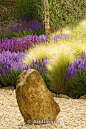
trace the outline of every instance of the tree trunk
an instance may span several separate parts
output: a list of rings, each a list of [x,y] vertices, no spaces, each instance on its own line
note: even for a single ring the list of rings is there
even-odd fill
[[[45,29],[46,41],[50,42],[51,38],[50,37],[50,32],[49,19],[49,13],[48,0],[44,0],[45,12]]]

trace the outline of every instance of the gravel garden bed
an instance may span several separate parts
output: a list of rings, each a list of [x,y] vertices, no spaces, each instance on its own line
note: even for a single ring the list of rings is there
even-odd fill
[[[0,89],[0,118],[1,120],[0,125],[0,129],[31,129],[85,129],[86,127],[86,100],[80,99],[72,99],[60,98],[54,97],[55,101],[59,104],[61,111],[57,117],[57,123],[50,124],[34,125],[25,124],[22,116],[20,112],[17,104],[16,97],[15,89],[11,90],[12,89],[2,89],[4,88]]]

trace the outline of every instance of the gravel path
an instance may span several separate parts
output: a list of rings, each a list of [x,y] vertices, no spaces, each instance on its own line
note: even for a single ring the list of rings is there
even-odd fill
[[[61,111],[57,117],[57,119],[58,123],[56,124],[49,124],[37,125],[33,125],[25,124],[22,116],[19,110],[16,99],[15,88],[14,90],[0,89],[0,129],[86,129],[86,100],[78,99],[70,99],[60,98],[54,97],[55,101],[59,104]]]

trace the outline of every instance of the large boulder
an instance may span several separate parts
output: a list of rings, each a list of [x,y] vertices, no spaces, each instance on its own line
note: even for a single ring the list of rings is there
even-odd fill
[[[19,108],[21,113],[24,118],[25,123],[32,124],[40,124],[40,122],[43,123],[43,122],[46,123],[49,121],[53,121],[56,122],[57,115],[58,115],[60,111],[60,107],[59,106],[55,101],[52,94],[47,88],[43,80],[38,71],[33,69],[29,69],[28,71],[24,71],[19,75],[17,79],[16,92],[16,97]]]

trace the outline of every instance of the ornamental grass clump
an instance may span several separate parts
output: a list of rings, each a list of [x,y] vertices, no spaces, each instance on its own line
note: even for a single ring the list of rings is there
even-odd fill
[[[85,44],[82,40],[78,39],[75,39],[71,41],[66,41],[68,42],[64,41],[65,43],[65,45],[70,44],[71,49],[76,59],[77,57],[79,60],[80,57],[81,52],[82,54],[82,49],[85,53],[86,51],[86,42]]]
[[[74,57],[72,53],[71,48],[69,46],[65,46],[63,43],[62,45],[58,46],[60,45],[55,46],[57,45],[54,45],[55,49],[54,47],[54,52],[52,56],[52,59],[51,57],[49,61],[51,62],[48,64],[46,64],[47,72],[48,70],[46,77],[47,75],[48,80],[50,80],[49,84],[48,82],[47,84],[47,88],[48,86],[49,90],[60,93],[65,94],[67,94],[68,90],[68,84],[65,78],[64,77],[65,73],[67,68],[68,62],[72,62],[74,61]]]
[[[53,57],[51,57],[54,52],[55,48],[57,45],[53,45],[52,47],[51,43],[49,44],[43,43],[45,44],[41,43],[40,44],[36,44],[35,47],[30,49],[28,54],[26,55],[25,56],[23,60],[24,63],[28,65],[29,63],[30,65],[32,61],[33,60],[31,59],[36,60],[37,57],[37,60],[42,60],[43,57],[44,59],[47,55],[47,59],[48,57],[49,59]]]
[[[71,97],[76,99],[80,97],[81,96],[86,94],[86,53],[82,51],[81,55],[79,59],[75,58],[77,59],[73,61],[75,62],[71,64],[68,63],[67,69],[65,74],[65,78],[67,79],[69,84],[69,88],[68,95]]]
[[[84,37],[86,42],[86,36],[85,38],[86,34],[86,26],[85,28],[86,24],[86,18],[82,20],[81,20],[78,25],[74,28],[72,28],[71,35],[74,37],[76,37],[76,39],[83,40],[84,42],[83,38],[84,40]]]
[[[62,38],[64,38],[66,40],[67,39],[67,35],[62,35],[58,34],[56,35],[51,37],[52,39],[50,43],[51,44],[46,43],[46,36],[44,35],[40,35],[39,37],[35,36],[37,37],[37,41],[40,43],[34,43],[34,49],[33,47],[29,49],[28,53],[29,51],[29,54],[25,55],[23,62],[27,64],[30,64],[32,61],[32,59],[36,60],[36,58],[42,60],[43,57],[44,59],[47,55],[48,58],[52,58],[52,54],[53,54],[56,48],[58,48],[59,43],[57,44],[54,43],[55,39],[57,41]],[[27,36],[28,38],[31,36]],[[32,39],[35,37],[34,35]]]

